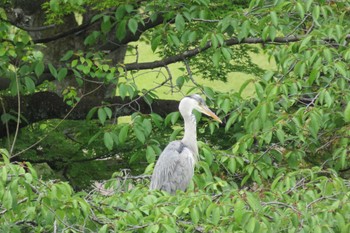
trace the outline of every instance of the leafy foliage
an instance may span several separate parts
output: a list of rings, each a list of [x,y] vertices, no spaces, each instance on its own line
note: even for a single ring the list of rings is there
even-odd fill
[[[187,231],[212,232],[286,232],[350,232],[350,185],[346,179],[350,166],[350,96],[349,1],[271,1],[253,0],[247,5],[205,0],[177,2],[161,1],[122,2],[106,1],[63,1],[51,0],[43,6],[47,12],[48,22],[59,22],[71,12],[83,14],[88,6],[96,11],[90,22],[100,25],[84,39],[85,51],[67,51],[60,59],[61,65],[46,63],[42,53],[36,51],[28,34],[20,30],[14,30],[6,21],[1,21],[0,72],[11,83],[5,93],[16,96],[33,93],[43,87],[36,86],[36,80],[43,76],[45,69],[59,82],[74,78],[77,87],[85,85],[87,80],[103,84],[113,84],[121,98],[133,104],[142,99],[151,106],[157,95],[156,88],[146,90],[136,84],[128,69],[132,64],[112,64],[105,53],[96,51],[96,45],[107,42],[111,31],[119,44],[130,37],[146,41],[154,52],[158,53],[169,76],[159,86],[169,85],[172,90],[181,91],[185,85],[192,82],[195,86],[191,91],[205,93],[207,102],[226,123],[222,126],[203,118],[199,130],[200,161],[196,169],[196,174],[187,192],[174,195],[148,190],[148,177],[161,150],[169,138],[173,140],[181,137],[179,112],[172,112],[164,118],[154,113],[149,114],[133,113],[130,122],[113,125],[108,123],[114,120],[114,105],[106,102],[90,110],[87,120],[97,116],[94,130],[80,129],[83,141],[90,141],[85,149],[77,142],[62,147],[60,140],[46,141],[48,147],[59,147],[63,154],[60,158],[65,165],[75,160],[71,152],[81,154],[83,149],[88,150],[87,159],[94,159],[95,152],[99,151],[100,158],[118,152],[130,164],[137,164],[145,173],[139,177],[119,173],[90,192],[77,192],[67,183],[59,181],[42,181],[29,162],[11,163],[14,154],[2,149],[3,160],[0,164],[0,230],[6,232],[67,230],[77,232],[91,231],[95,232],[122,231],[170,232]],[[238,92],[224,93],[207,86],[198,85],[193,77],[200,74],[207,78],[226,80],[227,72],[242,70],[255,76],[243,84]],[[251,61],[250,54],[263,50],[276,64],[276,68],[264,71]],[[173,78],[165,62],[180,57],[183,64],[181,76]],[[62,93],[66,102],[73,107],[81,100],[77,90],[68,86]],[[13,111],[0,116],[4,124],[18,119]],[[34,160],[36,152],[28,149],[22,160]],[[158,22],[162,22],[141,33],[143,37],[137,37],[146,24]],[[249,97],[243,95],[248,86],[255,88],[255,93]],[[23,144],[18,143],[14,151],[21,151]],[[33,138],[23,137],[32,143]],[[264,44],[260,49],[254,44]],[[122,111],[124,106],[119,106],[118,111]]]
[[[207,232],[235,231],[258,232],[284,231],[288,229],[293,231],[346,232],[350,230],[349,215],[350,204],[349,200],[350,190],[349,184],[337,176],[335,172],[330,170],[326,171],[316,167],[279,175],[275,178],[271,184],[263,187],[253,187],[249,189],[233,189],[224,181],[218,178],[212,182],[207,182],[207,186],[196,190],[191,189],[186,193],[179,193],[175,196],[170,196],[166,193],[151,192],[140,182],[135,186],[133,182],[118,175],[93,191],[88,193],[83,192],[75,193],[67,183],[61,182],[44,182],[39,179],[30,163],[16,164],[9,163],[7,151],[2,150],[4,162],[0,164],[1,179],[0,183],[1,187],[0,197],[2,201],[0,208],[2,231],[20,232],[66,230],[77,232],[93,231],[98,232],[119,231],[172,232],[197,230]],[[204,179],[210,179],[207,173]],[[195,184],[200,175],[196,175]]]

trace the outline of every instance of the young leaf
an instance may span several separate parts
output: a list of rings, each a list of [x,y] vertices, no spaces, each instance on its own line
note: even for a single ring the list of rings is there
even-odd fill
[[[50,63],[49,62],[48,66],[51,74],[56,78],[57,78],[57,71],[55,67]]]
[[[43,74],[44,68],[44,63],[41,61],[40,61],[35,65],[35,69],[34,70],[37,77],[41,76]]]
[[[88,120],[90,120],[96,112],[97,108],[95,107],[94,107],[91,109],[90,110],[87,115],[86,118]]]
[[[122,20],[118,25],[117,27],[116,34],[117,39],[120,41],[126,36],[126,22],[127,22],[126,20]]]
[[[200,219],[200,215],[198,210],[195,206],[194,208],[191,208],[190,213],[191,219],[193,224],[197,224],[198,223]]]
[[[72,56],[73,55],[73,51],[72,50],[68,50],[70,51],[67,51],[65,55],[59,60],[61,61],[65,61],[69,60]]]
[[[182,15],[181,14],[177,14],[176,18],[175,19],[175,25],[177,30],[179,31],[183,31],[185,26],[185,21]]]
[[[346,122],[350,122],[350,103],[349,101],[345,109],[344,114],[344,119]]]
[[[151,147],[153,146],[147,146],[146,153],[146,158],[148,163],[152,163],[155,162],[156,153],[155,152],[153,148]]]
[[[103,16],[103,19],[101,23],[101,29],[102,33],[106,34],[107,33],[111,30],[112,25],[110,20],[110,16],[105,16],[107,15]]]
[[[275,11],[271,11],[270,13],[271,19],[272,24],[276,27],[278,26],[278,20],[277,15]]]
[[[128,124],[124,126],[123,126],[119,133],[119,141],[121,144],[125,143],[126,140],[128,135],[129,126]]]
[[[112,150],[113,148],[113,138],[110,132],[105,132],[104,135],[104,143],[108,150]]]
[[[57,78],[59,81],[62,81],[66,76],[68,72],[67,68],[61,68],[58,73]]]
[[[174,125],[177,121],[179,119],[180,113],[178,112],[172,112],[174,113],[170,113],[172,114],[171,117],[171,123]]]
[[[25,84],[27,89],[30,93],[34,92],[35,88],[35,84],[33,80],[29,77],[25,77]]]
[[[215,52],[212,57],[212,61],[213,61],[215,67],[218,67],[219,66],[220,58],[221,60],[221,55],[220,50],[219,50],[215,51]]]
[[[143,144],[145,143],[145,136],[143,132],[139,129],[136,127],[134,127],[134,132],[138,140]]]
[[[135,35],[136,32],[138,27],[138,22],[133,18],[131,18],[128,22],[128,27],[131,32]]]
[[[228,163],[227,167],[232,174],[234,174],[236,170],[236,160],[234,158],[230,158],[228,162]]]
[[[102,125],[104,125],[105,122],[107,118],[107,115],[103,108],[99,108],[98,111],[98,117]]]
[[[112,117],[112,111],[109,107],[105,107],[103,108],[107,115],[110,120]]]

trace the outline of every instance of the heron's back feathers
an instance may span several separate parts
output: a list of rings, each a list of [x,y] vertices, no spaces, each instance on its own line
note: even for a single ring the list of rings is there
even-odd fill
[[[157,189],[166,191],[173,194],[179,189],[185,191],[192,178],[194,173],[194,169],[195,161],[193,152],[186,145],[180,141],[174,141],[168,144],[168,145],[161,154],[155,166],[151,181],[150,188],[152,190]]]

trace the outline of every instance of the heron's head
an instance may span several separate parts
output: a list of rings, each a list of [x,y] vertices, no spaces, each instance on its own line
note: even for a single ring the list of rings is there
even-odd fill
[[[181,113],[186,112],[192,113],[192,110],[195,109],[200,112],[206,115],[211,117],[215,120],[221,123],[223,123],[222,122],[218,116],[210,110],[203,99],[197,94],[192,94],[192,95],[184,97],[181,101],[179,107],[179,109]]]

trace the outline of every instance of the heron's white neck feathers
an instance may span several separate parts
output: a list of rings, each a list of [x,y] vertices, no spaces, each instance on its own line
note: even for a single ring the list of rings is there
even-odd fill
[[[182,140],[181,140],[185,145],[187,147],[195,154],[194,159],[197,160],[198,152],[197,140],[196,123],[196,119],[192,112],[196,103],[193,99],[189,98],[184,98],[181,102],[180,101],[179,110],[184,120],[184,136]]]

